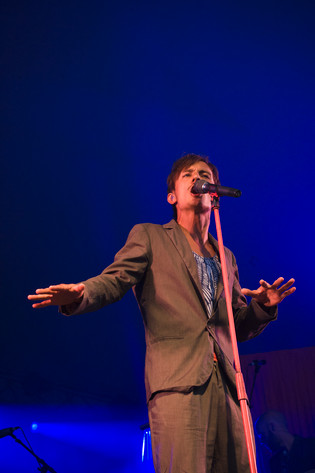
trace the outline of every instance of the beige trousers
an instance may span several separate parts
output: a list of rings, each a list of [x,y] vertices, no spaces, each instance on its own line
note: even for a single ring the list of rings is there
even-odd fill
[[[241,413],[238,401],[235,401],[236,393],[231,393],[217,363],[215,363],[212,375],[205,385],[194,388],[188,392],[158,392],[149,403],[149,417],[151,432],[153,459],[156,473],[250,473]]]

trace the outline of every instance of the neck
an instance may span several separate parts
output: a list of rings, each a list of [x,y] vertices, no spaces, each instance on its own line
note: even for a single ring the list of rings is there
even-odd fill
[[[187,231],[194,241],[200,245],[204,245],[208,240],[208,233],[210,222],[210,212],[203,213],[197,214],[193,212],[191,213],[186,212],[179,215],[177,219],[178,224],[186,231]]]

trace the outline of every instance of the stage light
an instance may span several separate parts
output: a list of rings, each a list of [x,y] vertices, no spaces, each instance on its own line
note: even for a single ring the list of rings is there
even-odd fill
[[[31,428],[32,431],[36,431],[38,428],[38,424],[36,423],[32,423]]]
[[[145,429],[144,428],[142,447],[142,462],[151,462],[152,460],[152,451],[151,436],[151,432],[149,427]]]

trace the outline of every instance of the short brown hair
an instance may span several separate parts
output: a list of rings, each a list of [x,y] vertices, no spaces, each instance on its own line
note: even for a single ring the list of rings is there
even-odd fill
[[[220,185],[219,176],[218,170],[217,170],[216,166],[212,164],[207,156],[204,156],[190,153],[186,154],[174,162],[170,173],[167,179],[167,194],[174,191],[175,187],[175,183],[180,174],[184,169],[189,168],[193,164],[201,161],[206,163],[209,167],[213,174],[214,184]],[[176,221],[177,217],[177,211],[176,204],[172,204],[173,211],[173,215]]]
[[[175,188],[175,183],[181,172],[185,169],[189,167],[193,164],[201,161],[206,163],[209,167],[212,172],[215,184],[220,184],[219,178],[219,174],[217,168],[210,162],[208,157],[190,153],[191,154],[186,154],[174,162],[170,173],[167,179],[167,193],[173,192]]]

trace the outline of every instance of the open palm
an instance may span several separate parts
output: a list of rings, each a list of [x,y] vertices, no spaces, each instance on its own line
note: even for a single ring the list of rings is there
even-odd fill
[[[58,306],[70,304],[80,301],[83,296],[85,286],[81,283],[79,284],[66,284],[52,285],[47,288],[37,289],[34,294],[28,296],[28,299],[36,302],[31,306],[34,308],[42,308],[53,305],[57,305]]]
[[[296,287],[291,287],[295,281],[292,277],[286,284],[281,285],[285,279],[282,277],[277,278],[272,285],[263,280],[259,280],[260,286],[257,290],[252,290],[245,288],[242,289],[242,293],[247,296],[249,296],[257,302],[266,306],[269,307],[279,304],[284,298],[296,291]]]

